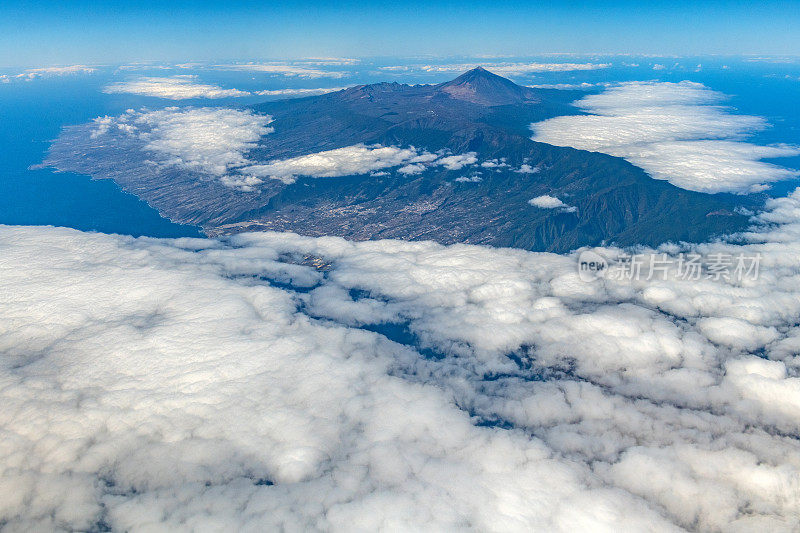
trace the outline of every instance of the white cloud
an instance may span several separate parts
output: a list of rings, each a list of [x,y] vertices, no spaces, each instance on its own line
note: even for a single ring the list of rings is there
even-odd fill
[[[544,209],[555,209],[557,208],[565,212],[573,212],[577,210],[577,208],[573,206],[569,206],[559,199],[549,195],[541,195],[529,200],[530,205]]]
[[[166,70],[190,68],[198,68],[202,67],[202,63],[189,63],[179,64],[163,63],[151,61],[144,61],[140,62],[135,62],[128,64],[118,65],[115,73],[119,71],[153,70]]]
[[[408,164],[401,167],[397,170],[399,173],[407,175],[413,175],[420,174],[426,170],[426,168],[423,164],[419,163],[414,163],[412,164]]]
[[[189,75],[182,75],[169,77],[145,77],[130,81],[112,83],[104,88],[105,93],[122,93],[142,95],[177,100],[196,98],[207,98],[211,99],[250,96],[250,92],[233,89],[225,89],[216,85],[197,83],[197,76]]]
[[[7,77],[12,78],[23,79],[29,81],[38,78],[83,74],[91,74],[97,71],[97,68],[84,65],[72,65],[68,66],[63,66],[47,67],[27,69],[24,72]]]
[[[448,155],[444,153],[432,153],[418,150],[413,147],[403,148],[392,146],[358,144],[341,148],[241,168],[240,172],[251,177],[276,179],[288,183],[293,183],[298,176],[321,177],[336,177],[365,174],[399,166],[398,172],[405,174],[418,174],[431,166],[443,166],[448,170],[459,170],[466,166],[477,162],[476,154],[472,152],[455,155]]]
[[[291,88],[255,91],[249,92],[232,88],[226,89],[216,85],[198,83],[196,75],[178,75],[169,77],[145,77],[129,81],[111,83],[103,89],[105,93],[121,93],[136,94],[176,100],[196,98],[211,98],[209,99],[254,96],[307,96],[316,95],[343,90],[348,87],[314,88]]]
[[[477,160],[476,154],[472,152],[467,152],[469,153],[442,157],[434,162],[435,164],[443,166],[448,170],[454,171],[455,170],[459,170],[468,165],[476,164]]]
[[[610,67],[611,65],[607,63],[515,63],[508,62],[491,64],[481,63],[441,64],[434,64],[415,66],[410,67],[428,72],[463,72],[481,66],[490,71],[496,74],[504,76],[519,76],[539,72],[557,72],[580,71],[603,69]]]
[[[113,136],[116,143],[127,142],[128,149],[148,152],[152,162],[161,167],[178,167],[218,178],[224,185],[247,192],[253,191],[267,178],[292,184],[299,176],[318,177],[334,177],[369,174],[392,168],[403,174],[418,174],[431,167],[440,166],[455,172],[478,162],[475,152],[454,155],[445,151],[431,153],[417,148],[360,144],[286,159],[258,163],[247,158],[246,153],[254,147],[260,138],[274,131],[270,125],[272,117],[243,110],[220,108],[187,108],[169,107],[156,111],[129,111],[117,117],[97,117],[90,137],[106,142],[109,135]]]
[[[349,88],[347,87],[333,87],[329,88],[292,88],[272,90],[267,90],[255,91],[254,94],[262,96],[307,96],[323,94],[340,91]]]
[[[584,82],[577,84],[564,83],[554,84],[536,84],[528,85],[526,86],[532,88],[545,89],[568,90],[587,90],[592,89],[598,86],[599,84]],[[605,86],[605,84],[601,84],[599,85]]]
[[[254,147],[259,138],[272,132],[273,128],[268,126],[272,121],[271,116],[255,114],[249,111],[221,108],[185,108],[170,107],[155,111],[129,111],[118,117],[102,117],[94,120],[97,126],[92,135],[95,138],[112,134],[118,135],[137,144],[138,149],[147,151],[159,166],[174,166],[223,178],[233,169],[253,163],[246,158],[245,153]],[[248,190],[251,185],[243,182],[235,186]]]
[[[376,145],[372,146],[360,144],[342,148],[320,152],[243,168],[241,172],[255,177],[276,179],[288,183],[294,182],[298,176],[327,177],[335,177],[364,174],[382,169],[417,163],[420,156],[419,152],[413,148],[402,148]]]
[[[537,173],[541,171],[540,167],[533,167],[529,164],[523,163],[519,168],[515,170],[515,172],[525,174],[532,174]]]
[[[768,224],[742,236],[743,244],[721,242],[686,246],[701,253],[762,253],[760,277],[744,282],[707,279],[683,282],[672,269],[667,280],[579,280],[574,257],[476,246],[394,241],[359,242],[273,233],[239,235],[223,241],[134,239],[55,228],[0,228],[0,293],[8,295],[0,311],[0,477],[0,521],[10,530],[191,529],[405,530],[562,531],[796,530],[798,502],[800,407],[800,288],[800,191],[771,203],[758,220]],[[373,332],[381,323],[403,325],[420,343],[403,346]],[[619,250],[597,249],[611,258]]]
[[[730,114],[727,109],[714,105],[722,99],[721,95],[697,83],[631,82],[607,90],[601,94],[587,96],[575,104],[592,115],[557,117],[532,125],[535,140],[552,144],[605,153],[627,159],[645,170],[654,178],[667,180],[675,185],[686,189],[707,192],[742,192],[763,190],[764,184],[796,176],[797,172],[761,161],[765,158],[800,155],[800,148],[787,146],[760,146],[741,141],[746,135],[767,126],[761,117]]]
[[[489,160],[483,161],[480,166],[484,168],[493,168],[497,169],[507,167],[510,165],[506,162],[506,158],[495,158]]]
[[[794,146],[762,146],[737,141],[705,140],[703,141],[683,141],[663,142],[647,145],[626,147],[624,157],[634,164],[646,170],[654,177],[667,180],[682,188],[706,192],[743,191],[755,192],[769,188],[765,183],[798,177],[797,171],[760,161],[760,159],[793,156],[800,154],[800,149]]]
[[[310,64],[326,66],[329,65],[357,65],[362,61],[357,58],[328,57],[327,57],[310,57],[296,63]]]
[[[328,77],[329,78],[341,78],[347,76],[348,72],[338,71],[331,71],[295,65],[278,64],[245,63],[247,64],[237,64],[217,65],[213,68],[224,70],[231,70],[272,74],[277,74],[290,77],[296,77],[312,79]]]

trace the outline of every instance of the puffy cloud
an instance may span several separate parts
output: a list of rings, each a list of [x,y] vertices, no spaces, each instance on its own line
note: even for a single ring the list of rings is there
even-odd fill
[[[433,153],[411,147],[403,147],[360,144],[291,158],[261,163],[248,159],[246,153],[254,147],[260,138],[274,131],[270,125],[272,117],[243,110],[220,108],[185,108],[169,107],[158,111],[130,110],[117,117],[96,117],[90,136],[95,139],[104,140],[110,135],[116,144],[130,150],[145,152],[151,162],[163,168],[177,167],[218,178],[224,185],[247,192],[253,191],[267,178],[292,184],[299,176],[318,177],[336,177],[352,175],[373,174],[393,167],[402,174],[418,174],[429,168],[439,166],[451,171],[456,171],[477,163],[476,153],[453,154],[443,151]]]
[[[537,173],[541,171],[540,167],[533,167],[529,164],[523,163],[519,168],[515,170],[515,172],[525,174],[532,174]]]
[[[767,125],[761,117],[730,114],[725,108],[715,105],[723,96],[697,83],[631,82],[607,90],[601,94],[587,96],[575,104],[592,115],[559,117],[533,124],[534,140],[552,144],[605,153],[627,159],[645,170],[654,178],[667,180],[675,185],[686,189],[707,192],[743,192],[763,190],[768,183],[796,176],[798,172],[760,161],[764,159],[800,154],[800,148],[786,145],[760,146],[741,141],[748,134]]]
[[[105,93],[120,93],[135,94],[176,100],[196,98],[211,98],[209,99],[249,96],[250,92],[233,89],[224,89],[215,85],[203,84],[196,81],[197,77],[192,75],[182,75],[170,77],[147,77],[129,81],[112,83],[104,88]]]
[[[165,157],[164,164],[202,170],[215,175],[224,175],[229,168],[244,165],[249,161],[242,154],[253,146],[260,137],[274,131],[268,125],[272,120],[271,116],[254,114],[250,112],[228,109],[203,108],[183,110],[168,108],[163,110],[143,113],[135,117],[134,124],[150,127],[147,131],[139,133],[139,137],[146,142],[144,149]]]
[[[665,179],[682,188],[707,192],[756,192],[770,188],[766,183],[798,177],[798,171],[761,161],[761,159],[794,156],[800,154],[798,147],[785,145],[763,146],[738,141],[704,140],[700,141],[684,141],[662,142],[639,146],[629,146],[618,152],[612,148],[613,155],[619,155],[646,170],[656,179]]]
[[[408,164],[401,167],[396,171],[406,175],[415,175],[420,174],[426,170],[426,168],[423,164],[419,163],[411,163],[413,164]]]
[[[288,159],[274,161],[261,165],[255,165],[243,168],[241,172],[249,175],[280,180],[286,183],[293,183],[298,176],[333,177],[364,174],[387,168],[419,163],[426,153],[421,154],[415,149],[376,145],[370,146],[360,144],[337,149],[310,154]],[[420,171],[425,168],[420,165]]]
[[[329,78],[341,78],[347,76],[348,72],[338,71],[332,71],[324,70],[297,65],[277,64],[245,63],[247,64],[235,64],[217,65],[213,68],[224,70],[232,70],[250,72],[256,72],[270,74],[277,74],[290,77],[295,77],[312,79],[328,77]]]
[[[459,170],[478,161],[474,152],[455,155],[448,155],[444,153],[432,153],[418,150],[413,147],[403,148],[392,146],[358,144],[345,147],[241,168],[240,172],[251,177],[276,179],[288,183],[293,183],[298,176],[323,177],[336,177],[352,175],[359,175],[394,167],[399,167],[398,172],[405,174],[419,174],[430,166],[443,166],[448,170]]]
[[[562,207],[566,205],[559,199],[555,197],[548,195],[542,195],[529,200],[529,204],[538,207],[548,209]]]
[[[0,228],[0,293],[8,295],[0,311],[1,476],[0,520],[8,529],[234,529],[373,530],[383,528],[507,531],[646,530],[794,530],[798,527],[800,432],[800,335],[796,318],[800,311],[800,191],[771,203],[752,231],[729,242],[663,247],[659,253],[761,253],[761,274],[755,279],[681,279],[674,268],[661,280],[603,278],[581,282],[575,256],[461,245],[390,241],[357,242],[274,233],[242,234],[225,240],[128,238],[53,228]],[[611,259],[620,250],[595,249]]]
[[[272,121],[271,116],[254,114],[250,111],[220,108],[185,108],[170,107],[155,111],[129,111],[118,117],[103,117],[95,119],[96,127],[92,136],[97,137],[111,135],[132,142],[135,148],[149,152],[155,163],[164,167],[174,166],[203,173],[222,178],[232,169],[253,163],[246,158],[245,153],[254,147],[259,138],[272,132],[273,128],[268,126]],[[249,184],[242,182],[238,187],[247,188]]]
[[[510,166],[506,163],[506,158],[495,158],[481,162],[480,166],[483,168],[491,168],[498,169]]]
[[[472,152],[468,152],[468,153],[443,157],[437,160],[435,164],[443,166],[448,170],[459,170],[468,165],[476,164],[477,160],[476,154]]]
[[[573,206],[569,206],[559,199],[549,195],[543,195],[530,199],[528,202],[530,205],[544,209],[555,209],[557,208],[565,212],[573,212],[577,210],[577,208]]]

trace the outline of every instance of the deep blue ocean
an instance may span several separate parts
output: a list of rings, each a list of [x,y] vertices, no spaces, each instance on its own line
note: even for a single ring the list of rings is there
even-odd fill
[[[65,226],[79,229],[138,236],[173,237],[203,235],[198,228],[172,223],[136,197],[123,192],[111,180],[92,180],[86,176],[30,168],[42,162],[50,143],[65,125],[84,123],[98,116],[120,114],[129,108],[198,105],[242,106],[268,99],[264,97],[212,100],[189,100],[175,101],[149,97],[103,93],[102,88],[108,83],[136,75],[173,75],[177,72],[158,70],[122,74],[110,68],[95,73],[11,81],[0,86],[0,224]],[[725,104],[735,108],[737,112],[765,117],[772,126],[749,139],[758,144],[781,143],[800,144],[800,60],[744,58],[644,58],[617,57],[524,58],[528,61],[610,62],[613,67],[589,71],[537,73],[513,80],[525,84],[591,83],[642,80],[678,81],[687,80],[698,82],[731,96]],[[247,90],[343,86],[380,81],[397,81],[411,83],[435,83],[454,78],[457,72],[381,71],[380,66],[410,64],[396,59],[386,58],[337,68],[348,72],[343,78],[303,79],[278,75],[204,70],[196,72],[181,70],[180,74],[197,74],[201,82]],[[800,185],[800,179],[773,184],[770,194],[780,196]],[[800,168],[800,156],[771,161],[793,168]],[[666,66],[661,70],[652,70],[654,61]],[[469,58],[452,61],[475,62]]]

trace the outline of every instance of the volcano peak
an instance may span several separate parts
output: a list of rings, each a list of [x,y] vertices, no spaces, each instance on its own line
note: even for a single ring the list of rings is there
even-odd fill
[[[516,84],[510,80],[489,71],[480,65],[458,76],[454,80],[439,85],[438,90],[452,98],[482,105],[492,106],[535,102],[537,99],[533,90]]]

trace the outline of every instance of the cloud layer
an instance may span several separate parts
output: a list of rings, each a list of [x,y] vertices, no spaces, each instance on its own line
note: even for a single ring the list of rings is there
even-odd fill
[[[679,83],[657,82],[638,82],[624,83],[600,94],[587,96],[575,103],[591,115],[559,117],[533,124],[534,140],[556,145],[601,152],[624,158],[647,171],[654,178],[667,180],[679,187],[702,192],[746,192],[763,190],[769,183],[797,176],[798,172],[760,161],[763,159],[799,155],[800,148],[786,145],[760,146],[741,141],[745,136],[767,125],[761,117],[730,114],[728,109],[718,106],[723,96],[699,84],[685,81]]]
[[[707,279],[683,281],[673,269],[665,279],[579,281],[574,257],[476,246],[386,241],[354,243],[335,238],[305,238],[290,234],[243,234],[224,241],[135,239],[52,228],[0,228],[0,294],[7,295],[0,310],[0,402],[1,522],[11,529],[123,530],[212,528],[251,531],[270,529],[369,531],[381,529],[516,531],[636,530],[677,531],[682,529],[789,531],[798,528],[800,432],[800,331],[796,319],[800,311],[800,193],[770,203],[758,229],[740,238],[746,243],[693,245],[683,252],[762,254],[760,277],[742,282]],[[597,249],[611,258],[619,250]]]

